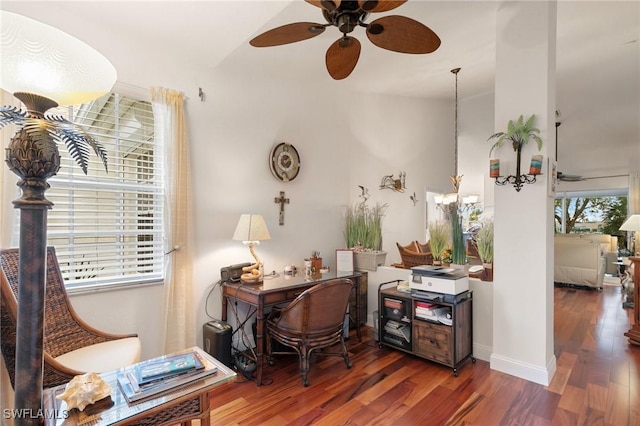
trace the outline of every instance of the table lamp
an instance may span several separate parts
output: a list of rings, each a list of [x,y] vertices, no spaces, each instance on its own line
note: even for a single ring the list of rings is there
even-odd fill
[[[233,240],[243,241],[244,244],[248,246],[251,253],[255,260],[254,264],[244,267],[241,277],[241,282],[249,284],[254,284],[261,283],[263,279],[263,274],[262,270],[263,264],[257,255],[254,246],[259,244],[260,240],[266,240],[270,239],[270,235],[263,218],[261,215],[247,214],[242,214],[239,220],[233,236]]]
[[[0,127],[14,123],[18,129],[5,150],[7,166],[20,178],[18,184],[22,193],[21,198],[12,202],[20,211],[20,231],[17,323],[16,327],[15,408],[36,414],[42,409],[44,300],[46,279],[47,210],[52,208],[53,203],[46,199],[44,193],[50,187],[46,180],[56,174],[61,166],[57,142],[64,142],[70,154],[86,173],[89,153],[92,148],[106,167],[107,159],[106,152],[98,142],[61,117],[45,115],[46,111],[59,105],[67,105],[87,102],[109,92],[116,80],[116,71],[109,61],[98,52],[83,42],[57,29],[23,16],[2,10],[0,14],[0,48],[2,55],[0,74],[0,88],[11,93],[25,104],[26,111],[10,106],[0,107]]]
[[[633,214],[623,223],[619,229],[622,231],[630,231],[635,232],[640,231],[640,214]],[[639,255],[636,252],[636,238],[635,234],[633,238],[632,251],[635,255]]]

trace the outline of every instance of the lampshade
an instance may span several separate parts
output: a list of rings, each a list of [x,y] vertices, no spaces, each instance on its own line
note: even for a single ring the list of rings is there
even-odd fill
[[[474,204],[478,202],[479,198],[480,197],[476,194],[469,194],[471,195],[464,196],[462,201],[463,201],[464,204]]]
[[[633,215],[632,215],[623,223],[619,229],[622,231],[640,231],[640,214],[635,214]]]
[[[0,50],[2,57],[0,75],[0,88],[12,93],[23,92],[35,94],[51,99],[61,105],[80,104],[102,96],[111,90],[117,78],[116,70],[110,62],[97,51],[85,43],[58,29],[26,17],[2,10],[0,14],[1,35],[0,40]]]
[[[263,218],[261,215],[247,214],[242,214],[239,220],[233,236],[233,240],[248,241],[258,241],[270,239],[270,235]]]

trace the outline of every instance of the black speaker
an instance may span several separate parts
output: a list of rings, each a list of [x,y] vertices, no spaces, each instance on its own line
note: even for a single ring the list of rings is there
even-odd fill
[[[203,324],[203,343],[204,349],[207,353],[226,365],[231,368],[233,365],[231,354],[232,330],[231,326],[224,322],[219,320],[214,320]]]

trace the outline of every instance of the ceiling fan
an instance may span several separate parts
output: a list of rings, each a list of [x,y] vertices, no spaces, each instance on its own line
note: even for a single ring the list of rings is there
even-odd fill
[[[559,181],[574,182],[586,180],[582,176],[578,175],[568,174],[558,171],[557,173],[557,177]],[[558,158],[558,127],[562,124],[560,120],[555,122],[556,136],[556,162]],[[556,118],[560,117],[559,116],[559,111],[556,111]]]
[[[365,27],[367,37],[375,45],[381,48],[401,53],[418,54],[432,53],[440,46],[441,42],[438,36],[430,29],[421,23],[408,17],[393,15],[381,17],[369,23],[364,23],[370,13],[384,12],[397,8],[408,0],[304,0],[308,3],[322,9],[322,13],[327,23],[298,22],[285,25],[269,30],[253,38],[249,43],[255,47],[268,47],[282,45],[310,39],[324,32],[327,26],[335,26],[343,35],[327,49],[325,60],[327,69],[332,78],[340,80],[349,76],[357,64],[361,50],[361,43],[354,37],[350,35],[357,26]]]

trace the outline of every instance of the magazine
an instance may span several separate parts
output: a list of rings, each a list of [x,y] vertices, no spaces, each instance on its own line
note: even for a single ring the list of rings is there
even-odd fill
[[[149,399],[185,386],[214,374],[218,371],[216,366],[204,360],[194,352],[188,352],[190,353],[169,358],[163,357],[143,362],[121,369],[117,374],[117,378],[118,384],[125,398],[129,403],[138,402]],[[148,372],[153,370],[144,368],[153,364],[155,369],[158,363],[164,363],[168,360],[171,366],[173,362],[186,355],[195,357],[195,367],[191,368],[187,368],[183,366],[174,371],[170,374],[162,376],[155,375],[153,380],[140,381],[142,371]]]

